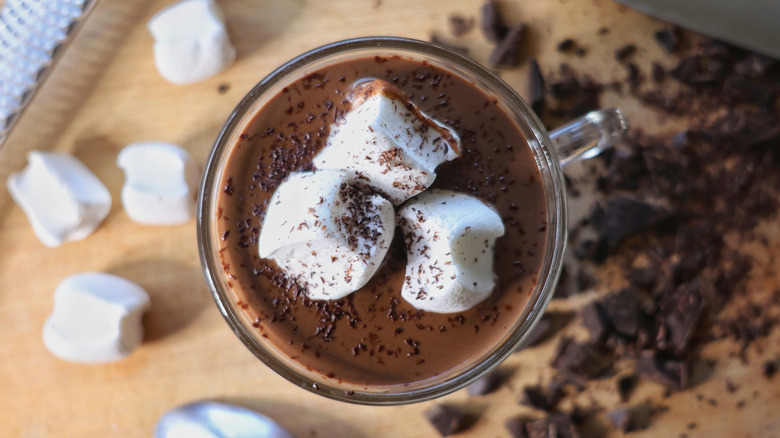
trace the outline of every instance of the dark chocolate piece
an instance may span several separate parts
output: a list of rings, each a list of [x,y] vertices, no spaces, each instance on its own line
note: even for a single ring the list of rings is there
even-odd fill
[[[649,425],[654,410],[651,404],[647,402],[631,407],[623,407],[608,411],[605,415],[615,428],[623,433],[646,429]]]
[[[639,311],[638,306],[637,291],[632,288],[625,288],[617,292],[606,296],[599,302],[609,322],[616,331],[626,336],[633,337],[637,335],[639,320]]]
[[[772,379],[778,370],[778,366],[776,362],[770,360],[764,362],[761,367],[763,376],[768,379]]]
[[[473,17],[468,19],[462,16],[458,15],[451,15],[448,21],[451,34],[454,36],[461,36],[466,34],[472,29],[474,25],[474,21]]]
[[[677,52],[680,47],[681,38],[680,32],[676,29],[672,28],[668,28],[655,32],[654,36],[658,43],[665,49],[667,53],[673,54]]]
[[[525,417],[519,416],[521,417],[513,417],[508,419],[505,423],[505,427],[510,434],[511,438],[528,438],[527,425],[529,422],[534,421]]]
[[[463,429],[465,414],[461,409],[453,406],[445,405],[436,405],[423,412],[424,417],[431,423],[441,436],[447,436],[458,432]]]
[[[535,58],[531,58],[529,61],[528,97],[530,106],[537,114],[541,114],[544,108],[546,89],[545,79]]]
[[[677,66],[672,69],[669,74],[679,81],[689,85],[713,85],[717,82],[724,79],[727,73],[725,64],[723,60],[719,58],[695,54],[684,57]]]
[[[528,438],[578,438],[581,436],[576,426],[569,415],[565,413],[553,413],[542,419],[526,423],[526,429]]]
[[[510,68],[515,67],[519,64],[520,58],[520,46],[522,41],[524,26],[523,24],[518,24],[510,27],[497,46],[495,46],[490,55],[488,61],[489,65],[494,68]]]
[[[633,374],[629,375],[621,376],[616,383],[619,396],[622,402],[627,402],[636,386],[638,380],[636,375]]]
[[[587,379],[591,379],[600,377],[612,370],[615,358],[611,353],[607,352],[601,351],[592,345],[568,340],[564,346],[564,339],[562,339],[559,353],[553,362],[553,366],[562,371],[570,373]]]
[[[573,50],[577,45],[575,41],[570,38],[568,38],[563,40],[558,44],[557,49],[560,52],[569,52]]]
[[[777,60],[760,54],[751,53],[734,65],[733,71],[737,74],[744,77],[754,79],[762,77],[771,69],[779,64]]]
[[[561,381],[552,381],[548,387],[544,387],[540,385],[532,385],[524,387],[518,402],[522,404],[541,410],[549,412],[555,410],[559,402],[565,395]]]
[[[668,213],[663,209],[647,202],[625,195],[619,195],[610,199],[604,207],[598,206],[591,216],[591,221],[601,237],[602,241],[609,249],[613,249],[625,239],[650,227],[657,224],[668,217]]]
[[[661,309],[666,315],[666,324],[668,328],[671,346],[679,353],[684,352],[704,310],[704,300],[698,288],[698,283],[688,283],[678,288],[673,299],[672,308]]]
[[[655,351],[645,350],[640,355],[636,362],[636,373],[659,383],[672,390],[680,390],[686,388],[689,383],[689,365],[685,362],[681,360],[673,358],[664,358],[656,357]]]
[[[635,54],[637,50],[636,46],[632,44],[628,44],[620,48],[615,51],[615,59],[619,61],[624,61]]]
[[[484,35],[490,42],[498,43],[504,39],[504,37],[507,33],[507,26],[505,25],[494,0],[486,0],[483,5],[481,11],[481,28]]]
[[[588,305],[581,311],[582,323],[585,328],[589,333],[591,342],[600,342],[605,339],[609,328],[609,324],[601,306],[598,303],[594,302]]]
[[[660,83],[664,81],[666,77],[666,72],[664,68],[658,62],[652,62],[651,75],[653,79],[656,83]]]
[[[466,389],[468,394],[472,396],[479,396],[491,393],[498,389],[508,376],[508,374],[499,369],[496,369],[470,384]]]

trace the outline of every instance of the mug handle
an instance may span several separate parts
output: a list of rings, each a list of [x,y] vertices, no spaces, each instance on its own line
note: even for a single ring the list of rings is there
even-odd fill
[[[603,151],[618,143],[625,137],[628,127],[624,114],[619,108],[609,108],[590,112],[580,118],[550,132],[549,135],[558,152],[560,164],[565,166],[574,162],[594,157]]]

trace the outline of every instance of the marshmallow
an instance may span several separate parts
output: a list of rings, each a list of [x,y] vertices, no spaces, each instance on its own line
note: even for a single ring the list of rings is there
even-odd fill
[[[90,272],[70,276],[61,282],[55,292],[53,312],[45,322],[43,333],[43,341],[48,350],[56,356],[65,360],[84,363],[99,363],[115,361],[126,357],[141,343],[143,336],[142,314],[151,306],[149,296],[141,287],[121,277],[104,273]]]
[[[171,410],[160,418],[155,429],[155,438],[295,438],[289,432],[270,419],[252,410],[239,406],[226,403],[207,401],[189,403]]]
[[[229,39],[225,25],[223,13],[217,4],[211,0],[184,0],[167,7],[153,16],[148,23],[148,29],[154,39],[154,55],[157,68],[162,77],[171,83],[180,85],[198,82],[214,76],[231,65],[236,57],[236,51]]]
[[[126,178],[121,193],[121,198],[124,209],[131,219],[142,224],[155,225],[168,225],[186,222],[194,216],[195,200],[200,173],[198,166],[185,149],[173,144],[157,142],[145,142],[128,145],[118,155],[117,164],[125,173]]]
[[[435,168],[443,162],[459,157],[459,139],[456,133],[423,113],[397,88],[382,80],[371,80],[357,83],[351,91],[352,110],[348,111],[343,120],[333,125],[324,149],[313,159],[314,166],[319,169],[346,169],[357,172],[363,181],[388,199],[396,206],[429,187],[435,179]]]
[[[395,222],[393,205],[381,196],[363,191],[355,185],[349,172],[324,170],[315,172],[293,173],[277,189],[270,200],[259,239],[259,255],[264,258],[272,258],[290,276],[306,287],[308,298],[316,300],[331,300],[343,297],[357,290],[366,284],[379,267],[389,247],[394,233]]]
[[[77,241],[85,238],[95,230],[109,212],[112,200],[109,191],[91,171],[77,159],[70,154],[33,151],[28,154],[28,165],[23,171],[9,176],[7,183],[8,189],[15,202],[23,209],[35,233],[45,246],[56,247],[67,241]]]
[[[444,190],[430,190],[408,201],[398,212],[397,221],[404,234],[407,250],[407,264],[405,281],[402,288],[402,297],[416,308],[437,313],[451,313],[465,311],[487,298],[494,289],[495,279],[493,268],[494,243],[505,231],[501,218],[494,208],[472,196]]]

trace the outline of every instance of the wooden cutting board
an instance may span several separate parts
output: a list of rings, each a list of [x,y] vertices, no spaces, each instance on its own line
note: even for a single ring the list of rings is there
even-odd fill
[[[453,14],[477,18],[481,0],[271,1],[221,0],[238,54],[237,63],[221,75],[197,84],[176,87],[163,81],[155,70],[146,21],[170,1],[102,0],[0,153],[0,180],[24,167],[28,150],[68,151],[78,157],[107,185],[115,201],[110,213],[96,232],[84,240],[52,249],[44,247],[34,236],[26,218],[4,189],[0,194],[0,437],[149,437],[159,417],[170,408],[193,400],[212,399],[240,403],[272,417],[300,437],[428,437],[437,435],[420,412],[440,402],[462,404],[479,416],[462,437],[508,437],[503,422],[511,416],[534,413],[517,402],[517,394],[525,384],[549,381],[552,371],[548,365],[557,341],[552,340],[513,356],[503,366],[514,372],[508,383],[491,395],[470,398],[462,391],[433,402],[390,408],[355,406],[327,400],[292,386],[256,360],[229,330],[208,293],[198,262],[194,220],[174,227],[146,227],[131,222],[118,203],[123,175],[114,162],[120,149],[133,141],[158,140],[177,143],[187,148],[202,165],[222,124],[245,92],[274,68],[295,55],[325,43],[356,36],[391,35],[428,39],[435,33],[444,40],[466,47],[477,60],[485,63],[490,46],[476,28],[458,39],[449,32],[448,17]],[[692,389],[665,397],[660,386],[642,381],[632,398],[632,404],[647,399],[666,408],[655,416],[651,429],[633,434],[638,437],[768,437],[780,435],[780,375],[771,381],[760,376],[759,363],[780,356],[780,333],[776,330],[747,350],[748,362],[728,357],[735,347],[727,341],[709,345],[702,356],[719,359],[710,376]],[[666,25],[606,0],[502,1],[507,20],[529,24],[527,55],[536,56],[544,70],[552,70],[566,57],[567,61],[603,80],[625,77],[625,70],[614,58],[614,50],[630,42],[638,46],[637,62],[644,70],[652,59],[670,66],[674,61],[652,40],[652,33]],[[145,320],[146,335],[143,345],[126,360],[106,365],[80,365],[57,360],[42,346],[42,325],[51,310],[55,286],[66,276],[86,271],[103,271],[121,275],[143,286],[151,295],[152,307]],[[760,256],[754,288],[768,292],[780,288],[780,279],[770,260],[780,254],[780,219],[765,224],[768,246],[750,249]],[[607,92],[603,106],[621,105],[634,125],[652,131],[679,129],[687,120],[671,119],[649,110],[631,98]],[[613,381],[592,382],[577,400],[586,406],[593,399],[608,407],[618,404]],[[564,38],[574,38],[588,51],[584,57],[560,54],[555,47]],[[500,75],[524,95],[527,64]],[[593,290],[569,300],[553,302],[553,308],[576,308],[603,291]],[[739,387],[733,395],[726,391],[725,377]],[[565,334],[578,335],[578,322],[563,329]]]

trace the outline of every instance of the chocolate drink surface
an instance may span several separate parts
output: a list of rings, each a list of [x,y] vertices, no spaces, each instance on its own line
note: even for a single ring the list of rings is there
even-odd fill
[[[524,308],[536,284],[548,235],[545,193],[534,157],[521,132],[494,100],[462,78],[421,61],[397,57],[368,57],[327,66],[288,85],[256,114],[232,149],[224,171],[217,203],[217,220],[220,254],[224,274],[244,309],[254,320],[254,327],[264,338],[304,368],[335,380],[361,385],[393,385],[416,382],[445,373],[484,354],[507,334]],[[331,301],[313,301],[270,260],[259,258],[257,242],[269,198],[290,172],[313,169],[312,159],[324,147],[330,126],[350,109],[347,93],[354,82],[369,78],[385,79],[398,87],[426,114],[453,128],[461,138],[461,156],[438,167],[433,187],[473,194],[497,208],[507,231],[496,243],[494,268],[498,282],[490,298],[462,313],[438,314],[415,309],[401,298],[406,262],[403,236],[397,231],[385,261],[368,284],[348,297]]]

